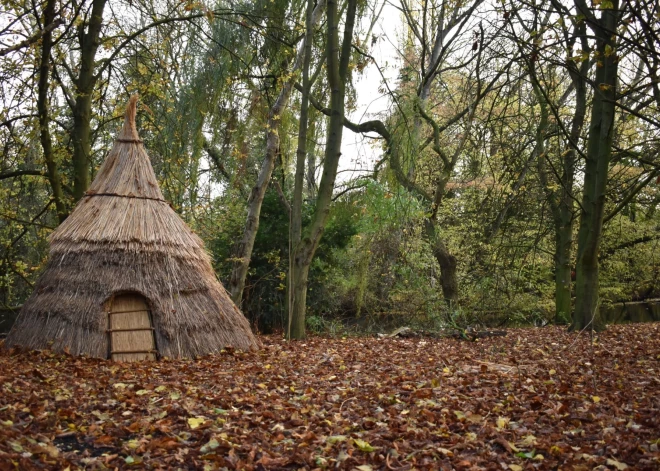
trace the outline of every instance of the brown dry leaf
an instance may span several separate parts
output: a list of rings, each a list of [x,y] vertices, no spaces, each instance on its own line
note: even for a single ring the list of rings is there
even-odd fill
[[[90,469],[101,466],[111,469],[137,469],[174,469],[190,465],[196,469],[357,469],[418,470],[518,468],[590,470],[599,465],[617,469],[654,469],[660,457],[656,440],[660,424],[657,412],[657,360],[660,350],[660,326],[656,324],[611,326],[594,346],[586,336],[577,337],[561,328],[521,329],[506,337],[485,338],[475,343],[448,339],[394,337],[390,339],[311,337],[304,342],[285,342],[277,336],[262,337],[263,350],[253,353],[230,351],[202,359],[122,364],[45,352],[0,352],[0,470],[4,463],[19,463],[13,469]],[[602,457],[603,449],[616,449],[616,457]]]

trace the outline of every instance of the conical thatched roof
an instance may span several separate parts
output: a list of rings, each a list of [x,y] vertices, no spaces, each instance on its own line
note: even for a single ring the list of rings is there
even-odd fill
[[[216,277],[201,239],[193,233],[163,198],[148,156],[137,133],[135,123],[137,96],[133,96],[128,105],[123,128],[89,190],[70,215],[51,236],[49,261],[31,296],[26,302],[6,342],[6,347],[21,346],[40,349],[49,347],[59,351],[66,350],[73,354],[107,358],[109,350],[107,303],[113,296],[123,293],[136,293],[146,298],[151,314],[158,353],[171,358],[182,358],[208,354],[229,346],[247,350],[257,348],[257,342],[246,319],[234,304]]]

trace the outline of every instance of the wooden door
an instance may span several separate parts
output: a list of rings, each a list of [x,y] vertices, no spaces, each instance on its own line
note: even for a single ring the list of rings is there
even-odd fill
[[[116,361],[125,361],[156,360],[156,351],[150,312],[147,305],[145,298],[138,294],[131,293],[116,296],[111,300],[109,314],[110,358]]]

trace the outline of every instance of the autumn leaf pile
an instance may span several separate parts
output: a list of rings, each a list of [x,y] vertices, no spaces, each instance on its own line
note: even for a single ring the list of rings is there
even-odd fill
[[[452,339],[410,338],[312,338],[304,342],[287,343],[278,337],[262,337],[263,349],[257,353],[228,352],[194,361],[169,361],[123,364],[42,352],[5,352],[0,355],[0,469],[226,469],[230,470],[311,469],[404,470],[409,469],[573,469],[660,469],[660,324],[614,326],[591,341],[587,333],[579,336],[557,328],[510,330],[507,336],[468,342]]]

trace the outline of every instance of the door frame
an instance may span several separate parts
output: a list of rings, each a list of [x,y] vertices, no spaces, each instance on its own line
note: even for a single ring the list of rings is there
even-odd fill
[[[113,353],[123,353],[127,354],[136,353],[150,353],[154,355],[154,361],[159,360],[160,356],[157,340],[156,330],[151,305],[149,298],[139,291],[126,290],[112,293],[103,304],[103,310],[106,320],[107,355],[107,359],[114,361],[112,357]],[[147,351],[137,351],[113,352],[112,341],[112,332],[146,331],[151,330],[154,348],[155,349]],[[145,312],[146,310],[151,327],[138,328],[132,329],[112,329],[111,318],[113,314],[129,313],[134,312]],[[143,310],[120,311],[114,312],[112,310],[113,303],[116,297],[123,295],[136,295],[143,298],[147,309]]]

